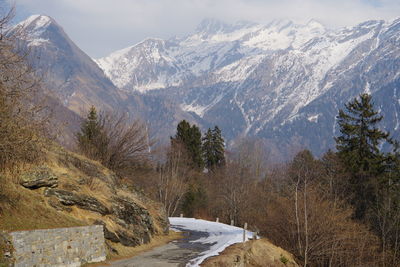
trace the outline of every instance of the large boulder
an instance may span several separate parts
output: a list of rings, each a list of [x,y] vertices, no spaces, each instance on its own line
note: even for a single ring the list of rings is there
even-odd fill
[[[100,215],[105,215],[110,214],[110,210],[108,208],[95,198],[90,196],[78,194],[64,190],[58,189],[54,189],[50,188],[45,190],[45,196],[54,196],[64,205],[70,206],[75,205],[82,209],[93,211],[102,214]]]
[[[20,176],[20,184],[25,187],[31,189],[36,189],[42,187],[57,187],[58,185],[58,177],[53,173],[51,169],[46,166],[39,166],[30,171],[22,173]]]
[[[116,218],[116,222],[129,231],[120,231],[116,233],[119,236],[121,244],[128,246],[135,246],[143,244],[150,242],[151,237],[155,231],[154,224],[152,218],[147,209],[139,205],[131,199],[124,197],[114,197],[113,202],[112,211]]]
[[[154,226],[152,219],[147,209],[143,207],[138,205],[135,201],[126,197],[113,197],[113,204],[112,208],[113,212],[116,216],[118,218],[123,221],[124,224],[129,225],[139,225],[146,230],[153,232]]]

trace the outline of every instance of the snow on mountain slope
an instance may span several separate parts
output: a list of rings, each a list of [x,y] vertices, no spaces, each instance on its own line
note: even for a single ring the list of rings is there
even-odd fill
[[[398,89],[400,85],[400,19],[391,22],[377,21],[368,21],[355,26],[335,30],[329,29],[315,21],[300,25],[287,20],[276,20],[266,25],[247,22],[227,24],[214,20],[206,20],[189,36],[165,40],[150,38],[138,44],[116,52],[95,62],[76,46],[54,20],[45,16],[33,16],[18,25],[28,32],[26,43],[42,59],[35,65],[46,74],[46,83],[67,107],[76,111],[92,103],[113,110],[125,109],[132,115],[140,114],[162,137],[172,135],[178,120],[186,119],[196,123],[203,129],[217,125],[221,128],[228,143],[242,136],[257,136],[286,154],[284,147],[290,148],[294,143],[320,154],[334,145],[332,136],[336,134],[335,117],[339,108],[350,99],[367,90],[372,94],[385,118],[382,126],[399,137],[400,109]]]
[[[119,88],[130,91],[136,90],[143,92],[150,90],[177,86],[214,71],[218,74],[224,72],[223,68],[232,63],[247,62],[247,64],[240,64],[241,68],[249,69],[249,66],[254,66],[261,56],[270,51],[286,49],[292,45],[297,46],[306,42],[312,38],[325,31],[322,25],[312,22],[306,25],[295,25],[291,22],[283,21],[276,21],[267,26],[245,22],[241,22],[234,25],[228,25],[212,20],[206,20],[198,28],[195,33],[184,38],[166,41],[157,39],[148,39],[134,46],[116,52],[107,57],[97,60],[98,64],[104,70],[106,74]],[[230,76],[239,77],[231,73],[226,73],[222,79],[226,79]],[[239,79],[244,80],[246,72],[242,72]]]
[[[355,26],[332,30],[313,20],[304,25],[297,24],[287,20],[276,20],[266,25],[247,22],[239,22],[235,24],[227,24],[214,20],[204,20],[193,34],[180,38],[176,38],[165,41],[150,39],[97,61],[108,76],[119,88],[132,93],[137,92],[146,93],[156,95],[162,97],[172,97],[180,108],[187,112],[196,114],[208,125],[217,124],[221,126],[229,139],[245,135],[257,136],[290,143],[293,138],[300,139],[301,145],[314,146],[314,151],[321,152],[332,144],[332,134],[335,134],[334,123],[335,112],[350,97],[354,97],[363,90],[369,82],[371,94],[375,94],[386,86],[396,87],[399,75],[399,19],[392,22],[376,21],[368,21]],[[310,139],[309,127],[317,127],[323,124],[325,128],[318,132],[318,136]],[[389,79],[383,79],[388,73],[394,72]],[[389,130],[394,122],[388,122],[386,126]],[[320,102],[319,110],[313,106]],[[315,146],[312,140],[318,140]],[[392,58],[386,57],[390,53]]]
[[[171,229],[173,230],[182,231],[187,230],[199,232],[202,232],[207,235],[205,237],[194,241],[203,244],[210,244],[210,248],[206,251],[201,253],[197,258],[191,260],[186,266],[198,266],[206,259],[213,256],[219,255],[219,253],[229,246],[234,244],[243,242],[243,228],[228,225],[221,223],[212,222],[199,219],[190,218],[186,218],[170,217]],[[246,241],[253,237],[254,233],[246,230]]]
[[[79,113],[90,105],[95,105],[101,108],[112,110],[117,110],[121,103],[121,93],[105,75],[95,62],[80,49],[68,36],[63,29],[53,18],[42,15],[33,15],[13,27],[12,31],[21,31],[21,45],[27,46],[32,64],[43,77],[43,81],[46,87],[55,94],[64,105],[74,111]]]
[[[54,22],[50,17],[41,15],[33,15],[29,17],[29,18],[22,22],[17,25],[18,28],[22,28],[26,30],[31,33],[27,37],[27,41],[29,42],[28,46],[39,46],[45,43],[49,42],[48,38],[45,38],[42,36],[43,34],[51,23]]]

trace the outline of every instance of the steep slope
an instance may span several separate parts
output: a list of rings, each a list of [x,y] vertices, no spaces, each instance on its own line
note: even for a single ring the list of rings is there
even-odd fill
[[[121,101],[121,97],[118,91],[112,83],[89,57],[73,43],[60,26],[51,18],[47,16],[34,15],[17,25],[16,28],[22,28],[24,32],[26,45],[29,49],[32,62],[42,75],[44,82],[48,89],[56,94],[65,106],[78,113],[85,109],[92,104],[101,106],[110,109],[115,109]]]
[[[139,118],[150,123],[150,133],[159,138],[169,138],[167,133],[171,132],[180,119],[194,120],[192,116],[182,111],[167,98],[156,96],[142,96],[121,91],[115,86],[93,60],[74,44],[57,22],[48,16],[34,15],[14,27],[14,31],[22,31],[22,46],[28,48],[30,62],[42,77],[43,91],[51,95],[49,105],[54,111],[54,119],[67,124],[62,133],[62,143],[68,145],[72,144],[74,133],[79,127],[79,115],[84,115],[90,106],[94,105],[100,110],[106,110],[115,113],[123,113],[128,114],[130,118]],[[67,107],[69,111],[61,106]]]
[[[389,130],[397,129],[398,106],[396,90],[400,73],[399,62],[399,20],[391,22],[377,21],[369,21],[356,26],[335,30],[328,29],[316,21],[311,21],[305,25],[299,25],[290,21],[278,20],[266,25],[243,22],[232,25],[213,20],[205,20],[192,35],[182,38],[175,38],[167,41],[148,39],[139,44],[114,53],[97,61],[111,80],[121,89],[128,92],[139,92],[162,97],[173,96],[176,102],[183,110],[196,115],[203,120],[204,125],[219,124],[229,140],[241,136],[258,136],[280,145],[290,145],[294,142],[310,147],[314,152],[320,153],[333,145],[332,135],[337,134],[334,124],[337,111],[346,101],[364,91],[372,92],[385,117],[384,127]]]
[[[43,148],[43,160],[34,164],[24,164],[12,173],[0,173],[0,177],[5,185],[1,192],[2,201],[0,205],[0,229],[10,231],[53,228],[100,224],[104,225],[104,233],[109,245],[123,249],[148,243],[155,235],[162,235],[168,232],[169,221],[161,205],[149,199],[130,185],[122,185],[115,174],[98,163],[64,149],[55,144],[46,144]]]

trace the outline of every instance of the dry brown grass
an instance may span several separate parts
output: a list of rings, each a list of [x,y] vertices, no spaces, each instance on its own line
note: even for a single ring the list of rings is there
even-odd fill
[[[47,203],[51,199],[44,196],[44,189],[29,190],[19,185],[19,178],[20,174],[38,166],[35,164],[24,163],[19,165],[11,171],[9,171],[4,175],[8,180],[2,184],[2,192],[0,204],[0,209],[3,213],[0,218],[0,229],[7,230],[20,230],[46,228],[66,227],[84,225],[90,225],[98,221],[103,221],[109,230],[114,232],[124,230],[111,219],[110,215],[104,216],[97,213],[71,206],[71,211],[64,210],[57,211]],[[77,194],[90,196],[95,198],[105,206],[111,210],[113,196],[120,196],[129,198],[139,205],[149,210],[150,215],[154,218],[155,235],[159,234],[163,234],[164,229],[158,222],[157,218],[160,217],[160,205],[148,199],[139,193],[120,188],[116,184],[108,183],[97,177],[89,177],[86,170],[82,170],[67,160],[80,161],[91,166],[97,174],[103,177],[107,177],[112,176],[112,172],[97,162],[65,150],[54,144],[48,144],[45,149],[46,153],[43,160],[40,164],[47,166],[58,178],[58,188],[73,192]],[[91,179],[91,183],[81,183],[86,179]]]
[[[69,227],[86,225],[85,223],[70,215],[57,211],[48,205],[45,200],[41,190],[32,191],[12,182],[10,177],[7,176],[4,178],[10,181],[3,184],[4,188],[4,194],[11,200],[7,205],[4,201],[1,205],[0,228],[2,230],[14,231],[21,230],[44,229],[63,227]]]
[[[281,248],[274,245],[266,239],[259,239],[261,240],[249,241],[243,244],[242,243],[233,245],[224,250],[219,256],[212,257],[206,260],[201,266],[206,267],[228,267],[235,266],[258,267],[277,267],[282,266],[293,267],[298,266],[292,254],[289,253]]]

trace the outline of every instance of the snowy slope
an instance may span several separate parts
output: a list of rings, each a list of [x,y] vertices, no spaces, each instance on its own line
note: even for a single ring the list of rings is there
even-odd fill
[[[385,121],[385,128],[392,131],[399,122],[400,114],[397,107],[398,94],[394,91],[399,83],[400,71],[399,61],[400,55],[400,20],[388,22],[382,21],[368,21],[355,26],[338,29],[329,29],[313,20],[304,25],[285,20],[277,20],[265,25],[247,22],[228,24],[214,20],[205,20],[194,33],[184,37],[167,40],[149,39],[97,61],[108,77],[122,90],[133,93],[137,92],[173,99],[182,110],[197,115],[205,126],[220,125],[228,141],[243,136],[257,136],[269,140],[278,145],[296,142],[302,147],[306,146],[318,154],[333,146],[333,135],[337,134],[334,119],[338,109],[351,98],[356,96],[366,88],[374,95],[385,96],[392,101],[390,107],[396,111],[395,117],[388,110],[382,109],[390,120]]]
[[[128,113],[134,116],[140,115],[157,133],[159,138],[164,140],[173,135],[178,121],[184,119],[196,123],[204,130],[208,127],[219,125],[229,145],[237,138],[257,136],[286,156],[293,146],[307,148],[319,155],[334,146],[333,137],[337,132],[335,116],[345,102],[363,92],[371,92],[377,106],[385,117],[382,127],[394,134],[396,138],[400,138],[400,95],[398,91],[400,84],[400,19],[389,22],[381,21],[368,21],[355,26],[335,30],[326,28],[315,20],[303,25],[286,20],[277,20],[265,25],[248,22],[229,24],[214,20],[204,20],[191,35],[167,40],[151,38],[94,62],[76,46],[54,20],[45,16],[33,16],[18,25],[28,31],[27,44],[41,59],[37,66],[46,73],[47,84],[67,107],[75,111],[92,104],[115,110],[126,109]]]
[[[289,21],[275,21],[266,26],[247,22],[240,22],[231,26],[214,20],[204,20],[193,35],[182,38],[176,38],[166,41],[159,39],[149,38],[138,44],[116,52],[104,58],[98,59],[97,62],[107,75],[118,87],[129,91],[136,90],[142,92],[149,90],[181,85],[186,81],[190,81],[203,75],[216,74],[217,80],[243,80],[260,61],[262,56],[272,51],[282,50],[292,47],[299,48],[311,39],[326,31],[322,24],[312,21],[306,25],[296,25]]]
[[[219,255],[224,249],[233,244],[243,242],[243,229],[241,228],[219,223],[202,220],[200,219],[171,217],[169,218],[172,230],[188,230],[193,231],[204,232],[209,235],[199,240],[194,241],[205,244],[211,244],[209,250],[202,253],[196,258],[190,261],[186,266],[198,266],[206,259],[213,256]],[[253,238],[253,233],[247,230],[246,239]]]

